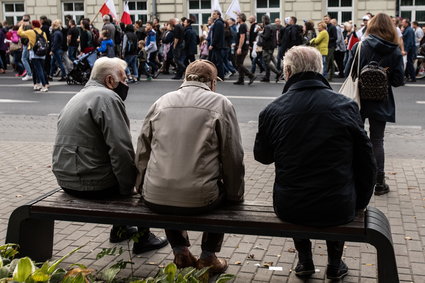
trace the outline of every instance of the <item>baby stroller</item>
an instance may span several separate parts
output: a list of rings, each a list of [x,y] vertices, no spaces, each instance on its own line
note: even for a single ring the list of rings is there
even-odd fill
[[[73,68],[69,73],[67,79],[67,83],[68,85],[75,84],[79,84],[83,85],[86,84],[90,77],[91,71],[92,68],[94,64],[98,57],[98,52],[99,51],[95,50],[85,54],[81,55],[78,59],[73,62]]]

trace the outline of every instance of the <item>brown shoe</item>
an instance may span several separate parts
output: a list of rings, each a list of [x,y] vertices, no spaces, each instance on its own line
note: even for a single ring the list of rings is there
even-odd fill
[[[173,263],[174,262],[179,269],[189,267],[196,267],[197,258],[191,254],[189,250],[186,251],[181,253],[174,253],[174,257],[175,256]]]
[[[228,268],[228,264],[226,260],[224,259],[218,258],[214,255],[213,255],[206,258],[200,259],[196,262],[196,268],[201,269],[206,267],[210,267],[209,272],[213,274],[224,273],[227,268]]]

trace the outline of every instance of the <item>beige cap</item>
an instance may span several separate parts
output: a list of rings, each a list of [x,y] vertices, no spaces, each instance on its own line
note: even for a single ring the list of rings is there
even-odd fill
[[[217,68],[211,61],[200,59],[189,64],[186,69],[185,75],[185,79],[188,81],[193,81],[208,82],[213,80],[217,80],[222,81],[217,75]]]

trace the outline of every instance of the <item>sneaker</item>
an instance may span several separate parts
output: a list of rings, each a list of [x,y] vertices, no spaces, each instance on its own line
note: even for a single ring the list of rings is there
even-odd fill
[[[231,77],[232,73],[230,72],[229,72],[225,74],[224,78],[227,79]]]
[[[48,81],[53,81],[53,77],[52,76],[48,76]]]
[[[137,227],[133,226],[125,225],[113,225],[113,226],[110,232],[110,237],[109,239],[110,243],[117,243],[130,239],[133,235],[137,233],[138,231]]]
[[[149,251],[159,249],[166,246],[168,244],[168,240],[164,237],[158,237],[153,234],[154,233],[148,232],[150,233],[146,236],[142,236],[137,243],[135,242],[132,250],[134,254],[138,254]]]
[[[26,76],[27,72],[25,69],[19,76],[22,77]]]
[[[339,280],[346,276],[348,273],[348,268],[346,264],[341,260],[340,265],[337,267],[329,265],[327,267],[326,274],[328,279],[335,280]]]
[[[251,85],[257,78],[254,74],[250,79],[248,85]]]
[[[48,92],[48,88],[47,87],[43,87],[39,90],[42,92]]]
[[[199,259],[196,263],[196,267],[197,269],[201,269],[206,267],[210,267],[209,272],[213,274],[215,274],[224,273],[227,268],[228,268],[228,264],[226,260],[225,259],[217,258],[216,255],[211,255],[211,256],[204,258]]]
[[[150,77],[147,77],[147,81],[152,81],[152,77],[148,76]]]
[[[37,84],[35,85],[34,85],[33,89],[34,91],[38,91],[42,89],[42,86]]]
[[[21,79],[24,81],[32,80],[34,78],[31,76],[27,75]]]
[[[388,184],[385,183],[381,184],[377,184],[379,183],[375,184],[374,195],[380,196],[381,195],[387,194],[390,190]]]
[[[303,262],[305,263],[298,262],[296,267],[295,268],[295,275],[299,277],[308,277],[315,273],[315,267],[313,261],[309,261],[307,262]]]

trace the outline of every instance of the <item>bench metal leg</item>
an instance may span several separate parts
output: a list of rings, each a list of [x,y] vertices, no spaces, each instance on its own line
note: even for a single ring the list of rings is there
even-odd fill
[[[377,209],[372,207],[368,207],[366,218],[366,230],[368,241],[371,244],[376,248],[377,252],[378,274],[378,282],[385,283],[398,283],[399,281],[398,273],[395,254],[392,239],[389,221],[388,220],[384,213]]]
[[[14,243],[19,245],[19,257],[29,256],[33,261],[44,261],[52,258],[54,229],[54,221],[50,220],[31,218],[30,211],[30,205],[25,205],[15,209],[12,213],[9,219],[6,239],[6,243]]]

